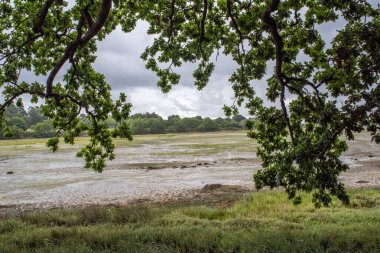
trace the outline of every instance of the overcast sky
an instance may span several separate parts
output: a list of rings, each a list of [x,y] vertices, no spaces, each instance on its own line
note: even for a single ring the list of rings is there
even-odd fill
[[[97,71],[104,74],[107,80],[111,85],[113,89],[113,95],[116,98],[120,92],[126,93],[133,106],[132,109],[133,113],[144,112],[155,112],[166,118],[167,116],[177,114],[181,116],[194,116],[199,115],[212,118],[223,117],[224,113],[222,109],[224,104],[231,105],[233,101],[233,92],[230,83],[228,82],[229,76],[233,73],[236,68],[236,64],[232,61],[230,57],[220,55],[216,63],[216,67],[209,84],[202,91],[198,91],[193,84],[192,73],[196,65],[187,64],[182,67],[180,72],[182,76],[180,84],[176,86],[167,94],[163,94],[156,85],[157,78],[153,72],[145,69],[144,63],[140,56],[146,47],[152,44],[153,40],[152,36],[147,35],[146,31],[148,27],[147,23],[140,22],[134,31],[127,34],[123,32],[118,28],[104,40],[98,43],[97,59],[94,66]],[[328,45],[336,33],[336,30],[341,28],[345,24],[341,21],[325,24],[318,28]],[[265,77],[262,81],[257,81],[255,87],[256,93],[264,98],[266,91]],[[27,73],[22,76],[27,80],[35,79],[31,73]],[[240,114],[247,115],[247,110],[243,107]],[[371,3],[375,5],[379,4],[380,0],[372,0]],[[38,81],[45,82],[44,77],[37,77]],[[59,80],[62,73],[56,78]]]
[[[229,57],[223,56],[219,56],[214,73],[208,86],[201,91],[197,90],[193,83],[192,73],[196,66],[193,64],[185,64],[180,70],[181,76],[181,80],[180,84],[176,86],[167,94],[163,94],[156,85],[157,79],[154,73],[149,70],[146,70],[144,61],[139,57],[145,48],[153,43],[153,36],[147,35],[146,31],[148,27],[148,23],[140,22],[134,31],[127,34],[118,29],[108,36],[105,40],[98,43],[99,50],[97,54],[97,59],[94,66],[97,71],[105,74],[107,80],[112,86],[114,96],[121,92],[126,93],[133,105],[132,109],[134,113],[141,112],[155,112],[165,117],[175,114],[182,116],[195,116],[200,115],[206,117],[214,117],[224,116],[222,108],[224,104],[232,104],[233,100],[233,92],[228,81],[230,75],[237,66]]]
[[[215,69],[208,85],[201,91],[196,89],[192,75],[196,65],[188,63],[183,65],[180,69],[181,79],[180,84],[176,85],[168,94],[163,94],[156,85],[157,79],[154,73],[146,69],[144,61],[139,57],[146,47],[152,44],[154,38],[146,33],[149,24],[143,22],[139,22],[135,30],[127,34],[123,32],[118,28],[103,41],[98,42],[98,46],[97,59],[94,66],[96,70],[105,75],[108,82],[112,85],[114,98],[121,92],[125,92],[133,106],[132,109],[133,113],[144,112],[155,112],[166,118],[171,115],[179,115],[183,117],[198,116],[215,118],[218,117],[224,117],[223,105],[232,105],[234,98],[233,90],[228,80],[230,76],[235,70],[237,66],[232,60],[231,57],[220,54],[215,64]],[[256,93],[264,98],[266,91],[265,77],[262,81],[255,81]],[[241,114],[247,116],[248,112],[243,106],[240,110]]]
[[[154,38],[146,33],[148,27],[148,23],[139,22],[135,30],[127,34],[123,32],[118,28],[103,41],[98,43],[98,48],[97,59],[94,66],[96,70],[106,75],[106,79],[112,86],[115,98],[120,92],[125,92],[129,98],[133,105],[132,109],[133,113],[142,112],[155,112],[166,118],[171,115],[177,114],[181,116],[198,116],[215,118],[225,116],[222,108],[224,104],[228,105],[232,105],[234,98],[233,91],[228,80],[230,75],[234,72],[237,66],[229,56],[219,55],[214,72],[209,83],[202,91],[198,91],[194,85],[192,74],[196,66],[195,64],[186,64],[180,69],[181,79],[180,84],[176,86],[167,94],[163,94],[156,85],[157,79],[154,73],[149,70],[146,70],[144,61],[139,57],[145,48],[152,44]],[[339,20],[335,23],[329,23],[322,25],[319,29],[328,45],[336,34],[336,29],[341,29],[345,24]],[[263,80],[255,82],[255,92],[264,99],[266,91],[266,76]],[[239,110],[241,114],[247,116],[247,111],[244,107]],[[268,68],[268,72],[271,73],[272,66]],[[288,96],[288,103],[292,97]]]
[[[125,92],[133,106],[132,109],[133,113],[144,112],[155,112],[164,117],[176,114],[187,117],[199,115],[203,117],[224,117],[223,104],[232,105],[234,98],[233,90],[228,80],[230,76],[236,69],[237,65],[232,61],[231,57],[220,54],[215,64],[215,69],[208,85],[201,91],[196,89],[192,75],[196,65],[188,63],[181,67],[179,71],[181,78],[180,84],[176,86],[167,94],[163,94],[156,85],[157,79],[154,73],[146,69],[144,61],[139,57],[146,47],[152,44],[154,38],[146,33],[148,27],[148,23],[139,22],[135,30],[127,34],[123,32],[118,28],[103,41],[98,43],[97,59],[94,67],[99,72],[105,74],[107,80],[112,86],[115,98],[121,92]],[[320,28],[327,40],[331,40],[336,30],[335,28],[343,24],[329,24]],[[255,92],[264,99],[266,91],[266,76],[263,80],[255,81]],[[247,116],[247,111],[243,106],[240,110],[241,114]],[[272,73],[273,66],[269,66],[267,72]],[[288,97],[288,103],[291,97]]]

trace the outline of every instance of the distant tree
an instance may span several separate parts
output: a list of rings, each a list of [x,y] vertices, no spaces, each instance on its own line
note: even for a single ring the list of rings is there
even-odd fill
[[[112,118],[111,117],[106,120],[106,124],[109,126],[107,127],[114,128],[117,126],[117,122]]]
[[[139,118],[134,118],[136,119],[132,119],[129,121],[130,123],[131,130],[133,134],[145,134],[147,133],[145,124],[144,120]]]
[[[238,122],[240,122],[246,119],[247,118],[241,115],[234,115],[233,117],[233,121],[234,120]]]
[[[39,122],[32,127],[33,133],[32,131],[32,136],[38,138],[50,138],[54,136],[55,134],[55,129],[53,128],[53,124],[51,119],[48,119],[41,122]]]
[[[26,112],[22,106],[20,106],[10,105],[8,109],[4,116],[3,121],[3,126],[0,130],[0,138],[23,138],[24,136],[24,132],[28,127],[28,125],[26,119]]]
[[[175,133],[176,132],[185,132],[186,130],[186,129],[185,125],[179,115],[172,115],[168,117],[167,123],[167,127],[166,131],[169,132]]]
[[[151,113],[148,112],[144,113],[138,113],[131,116],[132,119],[137,118],[148,119],[155,118],[162,119],[162,117],[156,113],[155,112]]]
[[[239,122],[236,121],[228,118],[227,120],[226,118],[222,124],[223,129],[228,130],[230,130],[241,127],[239,126]]]
[[[4,111],[4,116],[7,117],[5,116],[11,117],[16,115],[22,117],[27,115],[27,113],[24,108],[22,104],[20,104],[17,106],[13,104],[11,104],[7,109],[6,114]]]
[[[20,115],[13,115],[7,119],[7,124],[10,126],[18,128],[22,130],[26,130],[27,128],[27,123],[25,119],[25,118]]]
[[[215,118],[215,122],[219,125],[222,125],[224,121],[224,119],[220,117],[219,116],[216,120]]]
[[[186,132],[193,131],[202,123],[201,118],[196,117],[192,117],[190,118],[183,118],[182,121],[184,125]]]
[[[217,131],[219,128],[216,122],[215,122],[209,118],[205,118],[197,128],[198,131],[208,132]]]
[[[179,115],[172,115],[168,117],[168,122],[176,122],[182,119],[180,117]]]
[[[163,119],[161,118],[151,118],[147,120],[147,124],[149,128],[149,133],[156,134],[160,134],[165,133],[165,123]]]
[[[36,106],[36,107],[31,106],[28,110],[27,115],[28,113],[28,123],[30,126],[35,125],[35,124],[43,121],[47,119],[47,117],[43,115],[40,111],[39,107]]]

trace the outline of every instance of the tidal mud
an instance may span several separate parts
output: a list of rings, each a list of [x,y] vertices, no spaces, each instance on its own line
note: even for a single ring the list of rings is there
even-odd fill
[[[45,208],[90,205],[107,204],[124,204],[139,201],[163,201],[200,195],[198,191],[207,190],[207,185],[233,185],[248,190],[254,188],[252,176],[260,167],[260,161],[255,154],[257,146],[253,141],[249,140],[244,132],[235,132],[231,133],[189,134],[150,136],[137,136],[134,144],[122,141],[117,142],[117,158],[110,162],[103,173],[97,173],[83,168],[82,160],[75,157],[75,153],[79,146],[64,146],[60,152],[52,153],[45,148],[42,141],[26,145],[21,142],[14,144],[0,145],[0,209],[29,208]],[[378,188],[380,184],[380,145],[373,145],[368,135],[359,135],[355,142],[349,142],[350,150],[341,158],[345,163],[349,164],[351,169],[341,175],[340,179],[349,187],[371,187]]]

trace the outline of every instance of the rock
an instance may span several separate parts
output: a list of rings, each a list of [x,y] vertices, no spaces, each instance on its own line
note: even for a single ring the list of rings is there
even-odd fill
[[[222,187],[222,185],[220,184],[207,184],[201,189],[206,190],[214,190]]]
[[[372,158],[374,157],[374,155],[370,155],[367,157]]]
[[[13,175],[15,173],[13,171],[9,171],[5,174],[9,175]]]
[[[201,163],[197,163],[197,167],[198,166],[204,165]]]
[[[192,168],[196,168],[196,165],[191,165],[193,166],[189,166]]]
[[[159,167],[149,166],[148,165],[147,170],[154,170],[161,169]]]
[[[360,180],[355,183],[359,184],[363,184],[370,183],[369,181],[365,180]]]
[[[182,169],[187,168],[187,166],[183,165],[179,167]]]

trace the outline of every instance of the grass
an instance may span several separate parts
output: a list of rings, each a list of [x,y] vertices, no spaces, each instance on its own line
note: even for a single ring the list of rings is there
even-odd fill
[[[162,134],[154,134],[138,135],[134,135],[134,140],[131,142],[144,143],[147,141],[155,142],[159,140],[169,140],[175,142],[192,141],[196,140],[197,141],[201,141],[204,139],[212,140],[213,142],[217,141],[218,143],[222,140],[231,141],[231,136],[235,137],[238,136],[242,137],[243,139],[247,139],[246,135],[246,131],[220,131],[216,132],[204,132],[184,133]],[[48,138],[40,138],[38,139],[18,139],[0,140],[0,146],[33,145],[45,145]],[[76,142],[80,144],[85,143],[89,141],[89,137],[77,137]],[[125,143],[132,143],[123,139],[115,139],[115,142],[121,145]],[[215,141],[215,137],[219,139]]]
[[[227,151],[244,152],[254,152],[257,144],[248,138],[245,131],[231,131],[228,132],[194,133],[160,134],[142,135],[135,135],[132,142],[122,139],[115,139],[116,151],[120,148],[138,148],[144,145],[150,145],[156,147],[167,148],[169,149],[151,154],[158,157],[162,156],[187,155],[193,156],[200,155],[212,155]],[[20,139],[16,140],[0,140],[0,159],[5,159],[20,155],[24,155],[26,150],[28,154],[43,152],[50,152],[46,145],[47,139]],[[77,137],[74,145],[64,144],[61,138],[59,152],[69,152],[76,151],[88,144],[89,137]],[[183,150],[177,152],[178,148]]]
[[[126,207],[88,207],[81,209],[61,209],[22,214],[0,219],[0,253],[13,252],[180,252],[380,252],[380,190],[350,190],[352,204],[348,207],[343,206],[336,201],[331,208],[314,209],[309,195],[304,195],[304,202],[299,206],[293,206],[287,199],[283,192],[275,191],[254,192],[228,208],[222,203],[216,204],[188,202],[172,204],[143,204]]]

